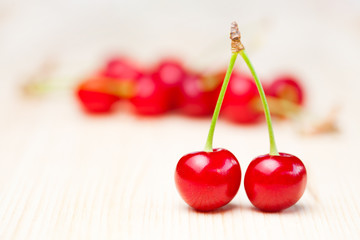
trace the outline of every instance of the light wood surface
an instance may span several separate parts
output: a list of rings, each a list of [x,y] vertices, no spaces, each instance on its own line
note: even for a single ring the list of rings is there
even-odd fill
[[[175,190],[173,175],[177,161],[183,154],[202,149],[208,126],[208,120],[195,120],[174,115],[152,119],[143,119],[127,113],[120,113],[109,116],[90,116],[81,112],[72,96],[38,100],[13,99],[13,109],[1,118],[0,201],[0,239],[239,239],[357,239],[360,235],[359,161],[344,153],[351,144],[342,135],[311,138],[299,137],[289,126],[289,122],[277,123],[275,127],[280,149],[295,154],[301,158],[307,166],[309,177],[307,190],[300,202],[293,207],[280,213],[262,213],[253,208],[247,199],[242,185],[238,194],[231,204],[214,213],[201,213],[194,211],[183,202]],[[267,151],[267,139],[265,126],[246,127],[233,125],[220,121],[216,132],[215,145],[225,147],[233,152],[239,159],[243,173],[252,158]]]

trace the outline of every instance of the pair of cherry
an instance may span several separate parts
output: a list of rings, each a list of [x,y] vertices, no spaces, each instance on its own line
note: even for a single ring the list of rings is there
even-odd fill
[[[219,96],[214,112],[209,132],[204,151],[196,152],[188,154],[182,157],[177,164],[175,174],[175,182],[178,190],[185,202],[195,209],[201,211],[210,211],[223,206],[230,202],[235,196],[240,186],[241,180],[241,170],[239,162],[231,152],[225,149],[213,149],[212,145],[215,126],[230,78],[237,55],[241,55],[249,68],[254,78],[263,106],[269,134],[270,144],[270,153],[255,158],[249,165],[246,171],[244,179],[245,190],[249,199],[254,206],[263,211],[272,212],[280,211],[294,205],[301,197],[305,190],[307,178],[306,168],[300,159],[290,154],[278,152],[275,141],[271,120],[269,108],[264,91],[255,71],[240,41],[240,34],[236,23],[232,23],[231,36],[233,53]]]
[[[210,211],[221,207],[229,203],[236,195],[240,186],[241,178],[241,169],[237,159],[229,150],[217,148],[210,152],[204,151],[187,154],[181,158],[176,167],[175,178],[176,185],[179,192],[185,202],[195,209],[201,211]],[[306,170],[304,165],[300,159],[290,154],[284,153],[280,153],[277,155],[266,154],[255,158],[248,167],[245,176],[245,190],[249,199],[254,206],[263,211],[270,212],[277,212],[292,206],[300,199],[304,192],[306,184]]]
[[[116,103],[122,99],[128,99],[137,113],[141,115],[158,115],[176,109],[181,113],[190,116],[206,116],[211,115],[221,88],[221,82],[225,74],[219,73],[208,75],[204,75],[186,70],[179,61],[168,59],[162,61],[152,69],[147,71],[141,70],[127,58],[117,57],[112,59],[93,77],[81,83],[77,89],[77,96],[85,109],[93,113],[107,113],[111,111]],[[223,112],[224,118],[237,123],[249,124],[258,122],[262,115],[261,103],[258,99],[256,86],[252,79],[244,74],[233,73],[223,105]],[[271,97],[271,109],[280,116],[290,111],[282,111],[283,103],[291,103],[295,106],[302,106],[303,91],[301,86],[296,79],[290,76],[284,76],[276,79],[265,88],[266,94]]]

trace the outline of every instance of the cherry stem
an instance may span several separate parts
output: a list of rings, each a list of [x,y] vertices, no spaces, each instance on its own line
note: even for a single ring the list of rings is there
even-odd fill
[[[231,75],[234,66],[238,53],[239,52],[236,52],[232,54],[230,62],[223,82],[219,96],[216,104],[211,123],[207,139],[204,150],[207,152],[212,152],[213,150],[213,139],[215,127],[220,111],[221,107],[225,94]]]
[[[239,53],[242,57],[246,63],[251,72],[252,75],[254,79],[258,90],[260,95],[261,100],[264,110],[266,120],[268,129],[270,144],[270,155],[279,155],[279,153],[276,146],[274,134],[271,119],[269,107],[266,98],[262,85],[256,74],[255,70],[246,53],[243,49]]]
[[[60,81],[46,82],[48,81],[43,81],[39,82],[33,82],[25,83],[22,87],[23,92],[27,95],[33,96],[37,95],[38,96],[57,91],[63,90],[67,90],[72,88],[73,87],[69,84],[60,84],[59,85]]]

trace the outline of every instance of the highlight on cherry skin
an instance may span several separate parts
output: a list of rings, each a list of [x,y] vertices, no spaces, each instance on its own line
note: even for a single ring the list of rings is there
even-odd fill
[[[279,155],[271,155],[267,154],[256,158],[249,164],[245,174],[244,183],[246,194],[253,205],[262,211],[269,212],[277,212],[290,207],[296,203],[302,196],[305,190],[307,179],[307,174],[305,166],[299,158],[290,154],[284,153],[279,153]]]
[[[240,186],[241,178],[241,171],[239,163],[235,156],[229,150],[217,148],[210,152],[203,151],[187,154],[180,159],[176,167],[175,176],[175,181],[177,189],[184,201],[193,208],[199,211],[210,211],[221,207],[229,203],[235,196]]]

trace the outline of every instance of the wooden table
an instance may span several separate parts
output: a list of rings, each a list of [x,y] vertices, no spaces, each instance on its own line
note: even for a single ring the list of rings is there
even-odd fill
[[[156,118],[141,118],[126,112],[105,116],[90,116],[83,113],[71,95],[41,99],[29,99],[18,97],[9,100],[11,109],[2,107],[0,147],[0,239],[238,239],[311,239],[357,239],[360,235],[360,197],[359,188],[360,178],[358,171],[360,164],[356,156],[349,154],[350,149],[355,146],[345,134],[329,135],[313,137],[300,137],[291,127],[289,122],[276,122],[275,128],[280,150],[293,153],[301,157],[307,167],[309,176],[307,190],[298,204],[280,213],[262,213],[252,207],[242,186],[237,196],[228,206],[211,213],[201,213],[194,211],[183,202],[176,191],[173,178],[176,163],[183,154],[202,149],[209,123],[208,119],[199,120],[173,115]],[[239,158],[243,173],[252,158],[267,151],[266,127],[262,124],[248,127],[230,124],[220,120],[215,136],[215,146],[227,147]]]

